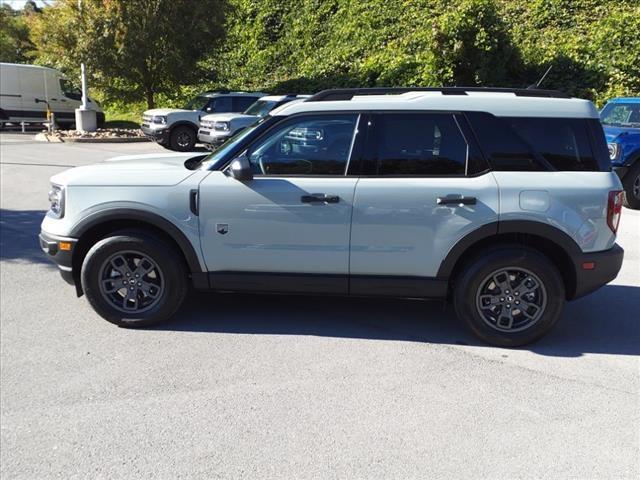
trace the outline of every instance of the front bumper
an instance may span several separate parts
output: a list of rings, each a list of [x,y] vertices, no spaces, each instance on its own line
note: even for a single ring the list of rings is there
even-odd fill
[[[76,246],[78,239],[57,236],[41,231],[39,238],[40,247],[47,257],[58,266],[61,275],[64,280],[71,285],[75,285],[75,281],[72,266],[72,262],[73,252]]]
[[[141,124],[141,129],[144,135],[148,138],[158,143],[165,144],[169,143],[170,132],[169,128],[155,129],[150,128],[147,124]]]
[[[573,261],[576,271],[576,289],[569,299],[574,299],[579,298],[596,290],[615,279],[619,272],[623,261],[624,251],[617,243],[609,250],[599,252],[585,253],[581,254],[578,258],[574,258]]]
[[[206,144],[212,145],[216,147],[221,145],[231,136],[230,132],[221,133],[201,128],[200,128],[198,132],[198,139],[201,143]]]

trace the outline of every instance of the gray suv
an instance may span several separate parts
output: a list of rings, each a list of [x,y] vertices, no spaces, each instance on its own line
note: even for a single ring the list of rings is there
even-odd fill
[[[40,244],[68,280],[106,320],[124,327],[141,327],[170,319],[178,311],[189,286],[201,290],[449,299],[460,319],[480,338],[495,345],[514,346],[534,341],[550,330],[560,318],[565,302],[588,294],[615,278],[622,264],[623,250],[615,243],[624,195],[619,177],[612,171],[604,135],[594,104],[553,91],[500,89],[406,89],[339,90],[322,92],[302,102],[288,102],[235,136],[211,155],[146,156],[70,169],[52,177],[51,207],[42,224]]]

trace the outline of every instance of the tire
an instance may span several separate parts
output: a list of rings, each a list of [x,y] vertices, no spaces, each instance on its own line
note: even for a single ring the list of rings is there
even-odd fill
[[[534,250],[514,245],[499,247],[485,251],[467,264],[455,280],[453,296],[456,314],[477,337],[490,344],[503,347],[515,347],[533,342],[547,333],[559,321],[565,302],[565,287],[561,276],[557,269],[546,256]]]
[[[81,271],[81,281],[84,292],[90,304],[98,314],[108,321],[122,327],[135,328],[158,324],[171,318],[181,306],[188,289],[187,271],[183,258],[168,244],[150,233],[134,230],[117,232],[97,242],[89,251],[84,260]]]
[[[635,162],[633,167],[629,170],[622,181],[625,195],[624,205],[628,208],[637,210],[640,209],[640,159]]]
[[[182,152],[192,151],[196,143],[196,131],[190,127],[183,124],[172,129],[171,134],[170,132],[169,146],[171,150]]]

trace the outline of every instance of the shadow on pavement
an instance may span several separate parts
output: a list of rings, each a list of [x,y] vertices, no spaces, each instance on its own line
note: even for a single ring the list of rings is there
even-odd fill
[[[456,317],[451,306],[444,306],[444,302],[371,298],[322,297],[234,294],[208,294],[194,293],[185,301],[185,306],[172,322],[155,328],[164,330],[246,334],[303,335],[466,345],[484,346],[470,334]],[[524,348],[545,356],[576,357],[586,353],[600,353],[626,355],[640,355],[640,287],[610,285],[587,297],[568,304],[562,319],[553,331],[537,343]]]
[[[446,344],[483,345],[467,332],[462,322],[457,320],[451,306],[445,306],[443,302],[376,298],[319,297],[283,295],[213,294],[192,293],[174,321],[156,328],[165,330],[246,334],[301,335],[405,341]],[[586,353],[602,353],[626,355],[640,355],[640,286],[607,285],[591,295],[567,304],[563,317],[554,330],[538,342],[526,348],[541,355],[567,357],[576,357]],[[0,209],[0,259],[4,261],[22,261],[45,264],[54,268],[39,248],[37,237],[45,210],[19,211]]]
[[[45,256],[41,250],[38,241],[38,235],[40,231],[40,225],[46,213],[45,211],[39,210],[14,210],[0,209],[0,260],[6,260],[11,261],[20,260],[35,263],[41,263],[54,266]]]

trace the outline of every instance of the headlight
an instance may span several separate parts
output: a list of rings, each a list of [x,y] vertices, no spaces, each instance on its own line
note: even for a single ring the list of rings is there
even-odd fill
[[[65,191],[63,187],[58,185],[53,185],[49,193],[50,210],[54,217],[58,218],[62,218],[64,215],[64,209]]]
[[[153,116],[152,119],[152,123],[158,124],[162,124],[163,125],[167,123],[167,117],[165,116]]]
[[[615,143],[608,143],[608,150],[610,159],[613,160],[617,159],[619,152],[619,144]]]
[[[230,130],[230,126],[229,122],[215,122],[214,127],[215,130],[218,131],[228,131]]]

